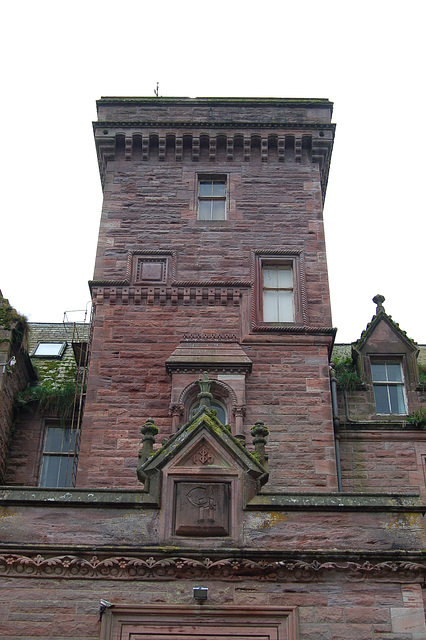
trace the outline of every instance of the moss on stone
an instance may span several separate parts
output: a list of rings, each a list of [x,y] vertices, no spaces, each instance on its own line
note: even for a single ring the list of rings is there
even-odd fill
[[[0,329],[13,332],[10,341],[18,346],[26,342],[26,339],[29,329],[27,318],[23,315],[18,313],[9,303],[7,299],[0,295]],[[2,342],[10,340],[5,339],[1,339]]]

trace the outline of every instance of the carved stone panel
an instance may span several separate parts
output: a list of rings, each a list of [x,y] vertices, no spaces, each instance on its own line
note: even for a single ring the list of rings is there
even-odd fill
[[[174,518],[175,525],[173,534],[184,536],[230,536],[229,530],[230,512],[230,484],[226,482],[189,482],[181,481],[175,483]]]

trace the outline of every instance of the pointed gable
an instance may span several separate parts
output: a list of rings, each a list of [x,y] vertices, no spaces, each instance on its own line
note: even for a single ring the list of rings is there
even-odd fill
[[[385,297],[377,294],[373,299],[377,306],[375,315],[361,335],[360,339],[352,344],[352,357],[357,364],[362,377],[368,383],[373,386],[375,392],[385,389],[386,379],[375,378],[372,365],[379,364],[386,367],[392,366],[399,371],[396,385],[401,387],[401,398],[394,408],[385,406],[375,397],[376,414],[391,414],[402,415],[406,414],[413,401],[412,395],[418,383],[418,376],[417,357],[419,353],[418,345],[410,339],[394,320],[386,313],[383,304]],[[404,394],[407,398],[408,404],[403,398]],[[388,375],[385,370],[384,377]]]
[[[237,541],[241,535],[240,521],[243,508],[259,491],[268,478],[268,472],[248,450],[217,419],[214,411],[202,406],[191,420],[185,425],[156,452],[138,467],[138,475],[150,497],[160,508],[160,536],[165,543],[186,543],[197,538],[198,544],[208,543],[211,538]]]
[[[217,469],[232,469],[247,476],[247,482],[251,489],[247,494],[255,495],[253,489],[261,486],[268,480],[268,474],[265,469],[256,459],[219,421],[215,416],[215,412],[202,407],[187,424],[186,424],[155,453],[138,467],[138,477],[144,484],[149,493],[158,493],[160,485],[158,477],[164,470],[180,468],[185,469],[203,469],[210,473]],[[205,448],[205,459],[200,451]]]
[[[385,311],[383,305],[385,299],[382,295],[377,295],[372,299],[377,305],[376,314],[361,335],[360,339],[352,344],[352,352],[355,359],[360,355],[368,353],[375,354],[384,354],[388,355],[397,354],[413,354],[417,357],[419,350],[417,344],[407,336],[405,332],[401,330],[399,326]]]

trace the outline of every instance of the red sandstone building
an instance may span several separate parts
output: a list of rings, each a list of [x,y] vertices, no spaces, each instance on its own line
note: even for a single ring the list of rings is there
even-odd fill
[[[245,99],[101,98],[94,130],[104,196],[94,278],[90,284],[94,309],[91,333],[71,340],[77,363],[77,387],[85,396],[84,415],[61,421],[50,409],[15,418],[15,430],[2,439],[10,442],[2,490],[0,635],[4,638],[56,638],[158,640],[232,639],[269,640],[426,639],[423,597],[426,433],[422,430],[425,405],[425,383],[419,375],[419,349],[385,313],[383,296],[375,296],[376,314],[358,341],[338,351],[337,378],[329,372],[336,329],[332,328],[322,213],[333,141],[332,104],[326,100]],[[60,359],[68,345],[58,333],[33,344],[35,358],[40,344],[57,344],[55,355],[41,349],[41,357]],[[66,444],[72,452],[71,471],[61,472]],[[86,386],[86,356],[90,342],[90,361]]]

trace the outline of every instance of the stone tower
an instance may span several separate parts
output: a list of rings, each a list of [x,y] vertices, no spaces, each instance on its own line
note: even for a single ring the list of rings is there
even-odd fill
[[[41,403],[15,423],[7,462],[9,486],[0,487],[0,634],[2,638],[80,638],[88,640],[373,640],[418,640],[426,638],[424,534],[426,459],[426,367],[426,349],[420,349],[385,312],[383,295],[375,296],[376,314],[354,344],[333,346],[338,359],[330,378],[329,365],[333,340],[322,215],[334,130],[328,100],[136,98],[101,98],[94,127],[104,198],[92,293],[94,308],[92,339],[70,340],[66,326],[33,326],[33,359],[39,371],[65,366],[67,356],[91,353],[83,424],[72,425]],[[10,384],[14,381],[8,354],[3,379]],[[76,388],[83,397],[85,388],[77,371]],[[10,331],[4,336],[9,350],[13,338]],[[72,460],[72,473],[59,475]]]
[[[94,126],[104,197],[94,278],[90,286],[96,311],[90,373],[79,461],[78,486],[134,487],[136,480],[134,468],[139,429],[147,417],[153,418],[162,438],[168,438],[189,419],[197,405],[197,379],[207,370],[211,383],[212,401],[220,419],[231,426],[233,435],[249,442],[251,426],[262,420],[269,429],[269,490],[324,491],[337,487],[328,365],[333,340],[322,215],[334,132],[331,122],[332,105],[328,100],[140,98],[103,98],[97,102],[99,120]]]

